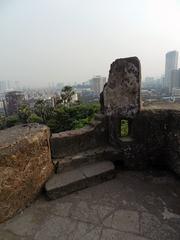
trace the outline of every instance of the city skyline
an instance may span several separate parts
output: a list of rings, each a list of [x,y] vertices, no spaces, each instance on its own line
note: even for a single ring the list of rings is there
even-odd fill
[[[0,79],[0,91],[2,85],[11,86],[17,86],[15,87],[9,87],[11,88],[6,87],[5,89],[11,90],[21,88],[35,88],[39,89],[44,88],[53,88],[57,85],[61,84],[66,85],[71,85],[81,84],[86,82],[98,76],[108,79],[108,75],[106,76],[99,75],[95,74],[92,74],[90,79],[86,79],[82,81],[78,82],[65,82],[57,80],[58,81],[49,81],[46,85],[40,86],[34,86],[27,84],[22,85],[22,82],[19,81],[3,80]],[[179,53],[177,50],[173,50],[165,53],[165,62],[164,72],[162,72],[159,76],[147,75],[143,77],[142,78],[142,82],[146,81],[146,79],[150,78],[156,80],[162,79],[162,82],[164,77],[164,81],[166,81],[165,78],[166,73],[167,55],[170,53],[176,52],[177,54],[177,60],[176,67],[171,69],[170,70],[171,73],[171,70],[180,69],[179,62]],[[163,83],[162,83],[163,85],[165,84]]]
[[[37,87],[48,86],[48,82],[63,82],[67,84],[86,81],[94,75],[99,75],[107,77],[110,65],[115,59],[132,56],[137,56],[141,61],[143,78],[147,76],[159,77],[165,72],[164,59],[165,53],[169,51],[176,50],[180,53],[180,36],[179,31],[180,13],[180,1],[174,0],[139,0],[135,1],[99,0],[85,1],[81,0],[57,1],[44,0],[34,1],[25,1],[19,0],[10,2],[4,1],[0,1],[0,26],[1,32],[0,49],[1,53],[0,58],[0,80],[8,80],[19,81],[25,85]]]

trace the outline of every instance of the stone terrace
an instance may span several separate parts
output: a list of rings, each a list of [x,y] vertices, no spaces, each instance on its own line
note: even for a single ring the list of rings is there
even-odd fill
[[[3,143],[1,147],[1,163],[4,170],[1,179],[4,184],[0,184],[0,191],[5,194],[0,194],[1,208],[2,222],[19,212],[16,216],[0,225],[0,240],[141,240],[180,240],[180,181],[173,173],[180,177],[180,111],[166,109],[140,110],[140,84],[141,76],[139,59],[134,58],[118,59],[111,66],[109,79],[101,96],[101,109],[103,114],[97,115],[94,121],[83,129],[61,133],[53,134],[50,140],[51,144],[51,151],[54,164],[53,166],[50,155],[49,130],[45,127],[37,127],[35,134],[31,138],[31,132],[27,126],[28,133],[19,140],[7,145]],[[26,206],[38,195],[45,183],[46,197],[50,197],[50,193],[55,193],[55,197],[51,196],[51,200],[66,194],[74,193],[53,201],[47,201],[44,193],[28,208],[20,212]],[[123,137],[118,130],[124,120],[128,122],[128,141],[124,141]],[[69,177],[74,171],[83,176],[80,182],[79,178],[74,180]],[[7,166],[16,170],[16,175],[10,173],[7,177],[6,170]],[[118,176],[113,180],[102,183],[104,180],[108,180],[115,176],[116,171]],[[162,170],[151,171],[148,169],[168,169],[174,172]],[[53,169],[55,174],[49,180]],[[79,191],[86,186],[90,188]],[[93,168],[97,163],[99,168]],[[80,189],[78,183],[83,183]],[[102,184],[94,186],[97,182]],[[20,184],[16,184],[18,178]],[[6,214],[7,209],[10,214]]]
[[[172,174],[163,171],[159,172],[154,172],[120,171],[115,179],[96,186],[89,188],[54,201],[46,201],[43,196],[36,200],[31,206],[9,221],[0,225],[0,240],[82,240],[161,240],[180,240],[180,183]]]

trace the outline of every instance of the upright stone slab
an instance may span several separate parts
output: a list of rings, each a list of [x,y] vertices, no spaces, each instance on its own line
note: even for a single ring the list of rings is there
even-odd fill
[[[108,81],[104,87],[103,94],[101,94],[101,108],[104,114],[107,116],[109,124],[109,132],[110,142],[113,144],[117,144],[120,140],[118,132],[119,122],[123,119],[127,119],[130,123],[135,116],[140,110],[140,96],[141,74],[140,60],[136,57],[132,57],[130,58],[118,59],[111,64]]]

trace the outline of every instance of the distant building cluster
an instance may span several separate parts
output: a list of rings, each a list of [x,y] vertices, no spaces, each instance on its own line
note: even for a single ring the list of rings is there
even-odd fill
[[[0,93],[2,93],[6,91],[15,90],[20,90],[21,87],[19,82],[18,81],[0,80]]]
[[[142,84],[142,88],[141,93],[143,101],[149,102],[154,101],[180,101],[180,68],[178,68],[178,57],[179,53],[176,51],[171,51],[166,53],[165,60],[165,73],[161,77],[157,79],[152,77],[146,77],[143,82]]]
[[[101,95],[100,94],[103,90],[103,88],[106,82],[106,78],[104,77],[98,76],[93,77],[90,81],[89,79],[90,86],[93,92],[94,91],[97,95]]]
[[[64,86],[64,82],[53,83],[55,82],[49,83],[49,87],[39,89],[25,88],[17,81],[6,81],[0,80],[0,113],[4,113],[9,115],[16,113],[18,108],[23,102],[28,104],[32,109],[37,100],[43,100],[47,101],[50,106],[54,107],[57,102],[61,100],[61,92]],[[158,78],[151,77],[146,77],[142,83],[141,94],[143,102],[159,101],[163,100],[168,101],[166,100],[180,101],[180,68],[178,68],[178,55],[179,55],[177,51],[171,51],[166,53],[165,60],[165,72],[162,76]],[[72,97],[72,102],[80,101],[86,103],[94,102],[99,101],[100,94],[103,90],[104,86],[106,82],[106,78],[99,75],[95,75],[90,79],[80,84],[75,84],[72,86],[75,93]]]
[[[104,86],[106,82],[106,78],[98,75],[99,76],[95,76],[91,79],[87,81],[82,83],[83,84],[77,84],[73,86],[78,95],[80,100],[83,102],[92,102],[99,101],[100,94],[103,90]]]

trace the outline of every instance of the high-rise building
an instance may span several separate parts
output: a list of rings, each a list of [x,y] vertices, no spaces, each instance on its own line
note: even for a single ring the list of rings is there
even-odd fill
[[[178,66],[178,52],[176,51],[173,51],[166,53],[166,57],[165,70],[165,76],[163,84],[163,87],[167,89],[170,94],[172,89],[171,87],[172,85],[171,83],[172,79],[171,78],[172,74],[172,70],[176,70]]]
[[[17,113],[19,107],[20,107],[24,100],[24,94],[20,91],[12,91],[7,93],[6,93],[5,97],[6,101],[7,113],[8,115],[12,115]]]
[[[172,91],[174,89],[180,89],[180,69],[176,70],[172,70],[171,75],[171,87]]]
[[[104,85],[106,82],[106,78],[104,77],[98,76],[93,77],[89,82],[90,84],[90,87],[92,90],[93,91],[98,95],[100,95],[100,94],[103,90]]]

